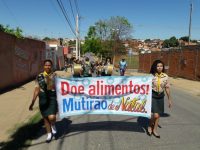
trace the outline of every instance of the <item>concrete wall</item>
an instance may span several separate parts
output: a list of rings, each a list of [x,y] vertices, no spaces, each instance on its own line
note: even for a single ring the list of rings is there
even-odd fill
[[[144,72],[149,72],[150,70],[150,68],[154,60],[158,59],[162,60],[165,64],[166,68],[166,73],[167,73],[171,76],[178,77],[182,77],[187,79],[196,80],[200,80],[200,46],[189,46],[185,47],[182,47],[184,48],[178,50],[172,49],[168,51],[157,52],[153,52],[149,54],[140,54],[139,57],[139,71]]]
[[[19,39],[14,36],[7,34],[3,32],[0,32],[0,67],[1,71],[0,76],[0,90],[4,89],[8,87],[11,87],[24,82],[34,77],[40,72],[42,71],[43,62],[45,57],[45,43],[41,41],[30,39]]]

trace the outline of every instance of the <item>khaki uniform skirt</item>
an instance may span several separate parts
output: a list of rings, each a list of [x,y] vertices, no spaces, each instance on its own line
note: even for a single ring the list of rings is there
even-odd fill
[[[163,114],[164,112],[164,96],[165,96],[164,92],[160,93],[156,92],[153,90],[152,91],[152,105],[151,112],[154,113]]]
[[[56,99],[56,92],[54,91],[48,91],[44,92],[40,92],[39,95],[39,105],[40,111],[43,117],[48,117],[50,115],[56,115],[58,108],[57,102]]]

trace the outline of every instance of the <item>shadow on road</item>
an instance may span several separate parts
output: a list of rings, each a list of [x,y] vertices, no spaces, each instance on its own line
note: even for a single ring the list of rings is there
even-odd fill
[[[43,120],[39,120],[39,121],[33,124],[26,124],[18,129],[17,131],[12,134],[10,138],[12,140],[10,140],[6,142],[1,142],[0,145],[0,149],[5,150],[21,149],[21,148],[25,146],[27,141],[31,142],[29,141],[35,139],[37,139],[38,138],[37,133],[41,128],[43,124]]]
[[[91,131],[123,131],[136,132],[140,132],[144,133],[145,132],[138,122],[126,122],[128,121],[135,118],[127,119],[129,120],[115,121],[108,121],[90,122],[82,123],[72,124],[71,125],[72,121],[65,118],[60,121],[56,122],[57,134],[57,139],[59,139],[62,141],[63,139],[68,137],[77,135]],[[26,146],[34,146],[39,145],[45,143],[45,139],[44,141],[40,142],[42,141]],[[37,136],[39,137],[43,135],[44,133],[45,132],[44,130],[42,134],[42,132]]]
[[[149,125],[149,119],[145,117],[138,117],[137,121],[139,126],[142,128],[143,128],[143,131],[144,129],[147,134],[148,123]],[[161,117],[167,117],[171,116],[167,113],[164,113],[159,116]],[[159,123],[158,126],[159,128],[163,128],[162,127]]]
[[[137,118],[137,122],[133,122],[129,121],[136,118],[134,118],[133,117],[125,120],[115,121],[108,121],[90,122],[82,123],[72,124],[71,125],[72,121],[65,118],[60,121],[56,121],[57,135],[57,139],[64,139],[64,138],[77,135],[91,131],[121,131],[138,132],[145,133],[147,129],[148,125],[149,119],[144,117],[139,117]],[[18,129],[12,136],[12,140],[6,143],[0,143],[1,148],[3,145],[3,149],[13,149],[14,146],[16,148],[14,149],[19,149],[23,147],[25,148],[26,147],[39,145],[45,143],[45,139],[42,141],[33,144],[27,143],[27,140],[33,140],[38,139],[46,133],[45,129],[43,125],[43,120],[40,120],[40,121],[34,124],[29,124]],[[164,114],[160,117],[169,117],[169,114]]]
[[[4,88],[0,89],[0,94],[3,94],[11,91],[15,89],[27,90],[26,89],[23,85],[24,85],[34,80],[34,78],[31,78],[29,79],[19,83],[16,83],[12,85],[10,85]]]
[[[144,132],[144,130],[139,126],[137,122],[133,122],[115,121],[109,121],[91,122],[75,124],[71,124],[68,129],[65,127],[69,125],[68,124],[65,119],[61,120],[63,121],[57,122],[56,126],[57,126],[58,131],[62,131],[63,132],[58,132],[58,138],[62,138],[71,136],[79,134],[90,131],[122,131],[139,132]]]

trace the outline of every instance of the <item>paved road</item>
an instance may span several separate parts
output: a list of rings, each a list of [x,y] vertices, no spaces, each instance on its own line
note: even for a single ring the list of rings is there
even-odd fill
[[[58,121],[56,125],[57,125],[59,132],[58,134],[59,136],[58,140],[54,140],[48,144],[45,143],[46,136],[44,128],[39,132],[36,140],[34,140],[28,150],[44,150],[42,149],[50,150],[56,150],[54,149],[63,150],[130,150],[135,150],[133,149],[142,150],[189,150],[199,150],[200,148],[200,96],[192,96],[192,95],[172,87],[172,95],[174,103],[173,109],[169,110],[166,106],[165,115],[161,117],[160,124],[162,128],[158,129],[162,139],[156,139],[155,137],[151,137],[147,136],[145,130],[147,119],[145,118],[138,118],[127,116],[101,115],[93,115],[77,116],[69,118],[72,122],[71,124],[69,120],[65,119]]]

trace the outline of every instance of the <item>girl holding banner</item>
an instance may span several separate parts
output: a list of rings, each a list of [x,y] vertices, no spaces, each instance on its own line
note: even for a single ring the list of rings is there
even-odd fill
[[[32,100],[32,102],[29,107],[29,110],[33,110],[33,106],[38,95],[39,97],[39,105],[40,111],[44,120],[44,122],[46,129],[47,133],[47,137],[46,142],[50,142],[51,141],[53,136],[55,136],[56,132],[55,124],[56,120],[57,106],[56,96],[55,85],[55,78],[56,74],[53,72],[52,71],[52,65],[53,65],[51,60],[45,60],[44,63],[44,72],[39,74],[36,79],[35,86],[34,94]]]
[[[170,109],[172,105],[172,101],[170,95],[170,85],[168,80],[168,76],[165,72],[164,74],[165,69],[164,64],[161,60],[155,60],[152,65],[151,68],[150,72],[154,77],[152,83],[152,108],[151,110],[152,114],[148,128],[148,135],[150,136],[153,134],[156,138],[160,138],[160,136],[157,132],[158,123],[159,121],[160,115],[164,113],[164,95],[165,97],[164,91],[166,92],[168,100],[168,105]]]

